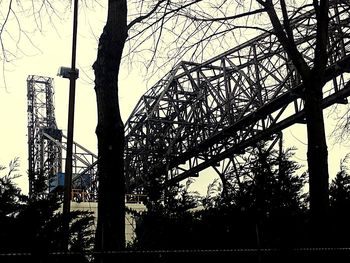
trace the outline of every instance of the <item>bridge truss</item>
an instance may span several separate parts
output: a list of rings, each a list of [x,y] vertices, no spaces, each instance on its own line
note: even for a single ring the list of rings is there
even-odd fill
[[[177,183],[189,177],[198,176],[199,172],[209,167],[213,167],[221,177],[227,179],[233,176],[233,172],[240,167],[245,153],[251,151],[252,147],[262,140],[268,141],[276,137],[284,129],[298,122],[305,123],[303,92],[304,86],[291,61],[272,31],[263,34],[201,64],[184,61],[177,65],[142,96],[126,123],[125,129],[126,137],[125,162],[128,191],[142,192],[153,177],[163,182],[165,186]],[[350,4],[345,1],[333,1],[329,10],[330,17],[329,36],[329,62],[326,72],[327,83],[323,91],[324,97],[321,105],[325,108],[335,103],[346,103],[346,99],[350,94],[349,72],[350,68]],[[292,25],[296,43],[303,56],[311,67],[315,50],[316,20],[314,10],[309,10],[294,18]]]
[[[57,126],[55,116],[53,78],[31,75],[27,79],[27,97],[28,107],[27,111],[28,117],[28,158],[29,164],[28,168],[29,184],[29,195],[31,196],[37,193],[36,183],[39,179],[46,183],[46,193],[62,192],[64,184],[64,173],[62,170],[65,160],[65,153],[67,146],[67,138]],[[78,143],[73,142],[73,158],[72,162],[73,166],[72,173],[73,173],[72,186],[73,192],[72,196],[82,198],[85,200],[95,200],[97,197],[97,156],[93,153]]]

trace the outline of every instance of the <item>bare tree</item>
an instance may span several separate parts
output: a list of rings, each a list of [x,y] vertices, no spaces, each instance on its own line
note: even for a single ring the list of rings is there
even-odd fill
[[[275,3],[271,0],[256,0],[260,5],[264,7],[269,17],[275,33],[278,39],[293,63],[301,77],[304,86],[303,93],[303,97],[305,104],[306,121],[307,127],[308,150],[307,154],[309,177],[310,206],[312,221],[314,225],[314,238],[315,245],[322,245],[325,240],[323,232],[326,228],[327,218],[327,214],[329,203],[329,195],[328,155],[323,113],[321,101],[323,97],[322,89],[327,81],[324,76],[329,61],[328,50],[329,0],[312,1],[312,6],[315,10],[316,26],[316,35],[314,52],[311,65],[305,58],[295,42],[295,30],[291,26],[291,16],[292,12],[289,12],[288,7],[285,0],[281,0]],[[280,16],[278,15],[277,10],[280,10]]]

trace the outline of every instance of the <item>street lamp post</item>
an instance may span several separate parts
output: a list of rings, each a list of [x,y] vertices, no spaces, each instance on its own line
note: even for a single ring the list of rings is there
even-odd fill
[[[72,172],[72,165],[73,143],[74,119],[75,93],[76,84],[76,80],[78,77],[78,71],[76,68],[76,45],[77,41],[78,11],[78,0],[74,0],[73,15],[73,28],[72,47],[71,68],[60,67],[58,75],[64,78],[69,78],[70,82],[69,91],[68,120],[67,137],[67,143],[66,156],[65,169],[64,192],[63,208],[64,224],[64,228],[65,240],[66,244],[64,244],[65,248],[68,249],[69,233],[69,219],[71,196]]]

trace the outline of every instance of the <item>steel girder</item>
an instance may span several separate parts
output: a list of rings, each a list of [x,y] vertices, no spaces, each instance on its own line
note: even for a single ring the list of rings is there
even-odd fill
[[[125,172],[128,192],[142,192],[144,186],[152,178],[160,178],[168,185],[173,184],[192,176],[198,176],[199,172],[209,167],[222,166],[223,161],[229,162],[235,156],[262,140],[269,140],[275,134],[297,122],[305,121],[303,94],[304,86],[293,65],[272,31],[255,38],[201,64],[183,61],[176,66],[142,96],[125,125],[126,142],[125,151]],[[350,66],[350,5],[342,1],[333,1],[330,7],[329,48],[329,63],[326,73],[327,84],[324,89],[323,108],[342,101],[350,94],[350,86],[348,82]],[[292,22],[293,31],[298,48],[309,65],[312,66],[312,60],[315,49],[316,20],[314,11],[310,10],[296,17]]]
[[[28,106],[27,110],[28,118],[28,157],[29,165],[28,169],[29,183],[29,196],[33,195],[35,190],[35,180],[42,176],[47,180],[51,179],[51,178],[62,170],[61,153],[61,149],[55,145],[52,141],[45,139],[44,133],[48,133],[57,140],[60,141],[62,136],[62,131],[58,130],[55,118],[54,105],[54,100],[53,79],[46,77],[29,75],[27,79],[27,94]]]
[[[84,196],[84,201],[96,201],[97,199],[98,180],[97,173],[97,162],[98,158],[97,155],[92,152],[80,144],[74,141],[73,143],[72,158],[72,176],[73,174],[72,183],[72,197]],[[44,133],[45,139],[53,143],[60,149],[65,153],[67,146],[67,136],[62,133],[62,139],[60,142],[46,133]],[[61,156],[65,157],[65,154]],[[61,157],[63,161],[65,159]]]
[[[64,158],[67,145],[67,138],[57,126],[55,116],[53,78],[31,75],[27,77],[28,121],[28,157],[29,165],[28,169],[29,179],[29,196],[36,194],[35,183],[36,179],[43,179],[47,187],[47,193],[54,191],[62,191],[64,174],[62,170],[65,158]],[[97,196],[97,156],[78,143],[73,142],[73,169],[72,188],[75,194],[84,195],[84,199],[91,201],[96,200]]]

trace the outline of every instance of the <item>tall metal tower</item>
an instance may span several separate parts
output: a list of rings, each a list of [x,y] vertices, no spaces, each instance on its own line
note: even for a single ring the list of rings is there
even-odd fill
[[[38,180],[43,180],[47,185],[47,189],[50,193],[55,184],[52,180],[58,176],[62,171],[62,149],[54,140],[62,142],[62,131],[57,128],[54,106],[54,97],[53,78],[31,75],[27,77],[28,123],[28,158],[29,164],[28,168],[29,180],[29,195],[32,196],[35,192],[35,182]],[[46,136],[49,135],[53,140]]]
[[[29,180],[29,196],[37,193],[38,189],[34,189],[37,181],[45,182],[45,193],[62,192],[64,185],[64,174],[62,170],[65,160],[63,157],[67,147],[67,138],[57,126],[55,116],[53,78],[40,76],[31,75],[27,77],[28,121],[28,156],[29,164],[28,168]],[[78,143],[73,142],[72,165],[72,197],[82,199],[85,201],[94,201],[97,197],[97,156],[93,153]]]

